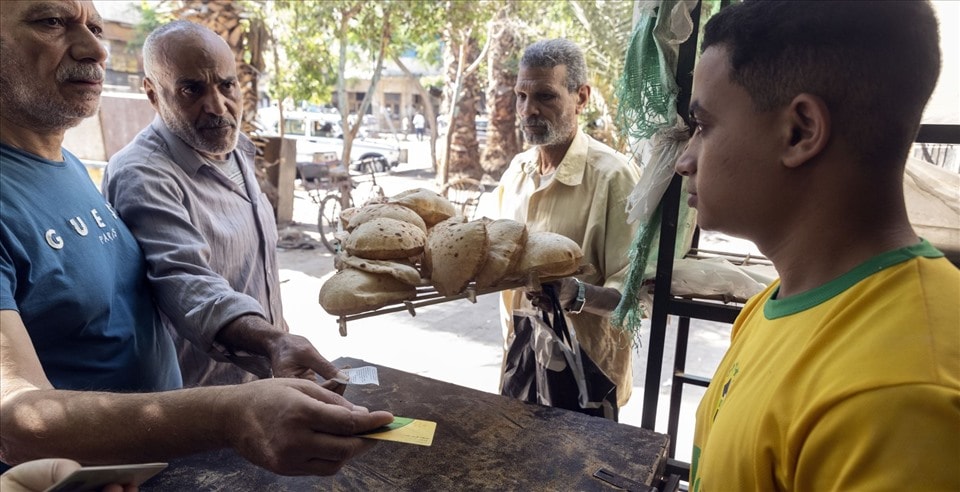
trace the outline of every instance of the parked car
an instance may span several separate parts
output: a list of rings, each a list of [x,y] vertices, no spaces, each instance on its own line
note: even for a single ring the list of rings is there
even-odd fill
[[[477,115],[475,118],[475,126],[478,143],[481,149],[485,147],[487,137],[488,117],[485,115]],[[441,115],[437,117],[438,123],[438,137],[445,137],[449,126],[446,121],[446,115]]]
[[[290,111],[283,114],[284,136],[297,140],[297,164],[314,162],[316,154],[327,156],[333,153],[338,161],[342,158],[343,132],[338,114],[311,112]],[[395,145],[363,139],[361,133],[352,141],[351,158],[351,168],[361,172],[366,172],[365,165],[375,165],[375,171],[387,171],[403,162],[401,149]],[[269,114],[260,117],[269,134],[279,135],[278,116],[271,119]]]

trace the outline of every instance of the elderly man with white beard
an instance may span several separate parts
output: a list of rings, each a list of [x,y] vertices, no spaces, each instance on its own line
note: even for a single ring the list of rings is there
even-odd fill
[[[282,314],[276,253],[277,231],[273,209],[259,186],[253,168],[255,145],[239,131],[242,103],[234,55],[224,40],[204,26],[185,21],[176,21],[159,27],[148,36],[143,47],[145,93],[159,115],[128,145],[111,158],[104,177],[103,192],[136,237],[148,262],[148,275],[168,330],[174,335],[185,386],[241,383],[259,377],[274,376],[333,379],[338,372],[305,338],[289,334]]]
[[[587,135],[578,128],[578,117],[586,108],[591,89],[587,82],[587,70],[583,54],[577,45],[565,38],[537,42],[527,47],[521,59],[515,93],[524,136],[533,147],[515,157],[501,179],[496,193],[501,217],[527,223],[528,230],[559,233],[577,242],[585,254],[582,262],[592,264],[597,270],[578,279],[566,278],[554,283],[561,305],[566,310],[567,324],[574,327],[581,345],[587,354],[616,386],[616,399],[620,407],[626,403],[632,391],[631,337],[609,324],[609,316],[619,303],[621,286],[629,263],[628,252],[635,230],[627,225],[626,202],[640,176],[626,157]],[[532,308],[528,296],[519,290],[502,292],[501,319],[507,348],[513,339],[513,312]]]

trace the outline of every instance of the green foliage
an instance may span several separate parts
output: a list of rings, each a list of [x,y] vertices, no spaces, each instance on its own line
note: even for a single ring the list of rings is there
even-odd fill
[[[141,18],[140,22],[134,27],[134,35],[126,47],[127,53],[137,53],[141,50],[146,38],[154,29],[176,19],[170,10],[155,2],[149,2],[142,0],[135,8],[140,12]]]
[[[279,73],[275,73],[271,85],[272,94],[318,104],[330,103],[338,80],[339,47],[342,38],[347,45],[348,67],[361,67],[369,79],[379,47],[383,19],[389,13],[390,22],[385,59],[414,52],[421,61],[439,68],[442,46],[448,42],[458,43],[468,35],[474,37],[481,47],[485,43],[490,22],[500,9],[510,8],[509,17],[517,28],[521,47],[541,38],[566,37],[580,44],[584,49],[592,75],[591,84],[597,97],[586,113],[585,121],[611,120],[609,113],[616,105],[614,85],[623,70],[624,56],[631,32],[633,0],[576,0],[547,2],[524,0],[448,0],[432,1],[410,0],[278,0],[266,3],[267,21],[277,46]],[[446,74],[441,74],[439,79],[420,79],[423,86],[443,84]],[[338,34],[345,13],[349,13],[345,38]],[[486,86],[486,70],[482,65],[477,72],[481,85]],[[275,66],[268,66],[268,71],[276,71]]]
[[[616,84],[623,70],[624,58],[632,30],[633,4],[632,0],[568,0],[560,2],[542,2],[520,1],[514,3],[517,12],[516,17],[520,19],[537,19],[523,23],[521,46],[525,46],[538,40],[562,37],[575,42],[583,49],[590,74],[589,82],[594,93],[582,119],[586,130],[594,136],[616,148],[624,148],[614,128],[611,112],[616,106]],[[600,127],[593,123],[598,120],[603,123]]]
[[[274,96],[286,96],[295,100],[316,104],[331,103],[333,93],[340,78],[340,43],[345,44],[346,68],[359,67],[365,79],[370,77],[383,35],[384,21],[389,19],[388,43],[386,53],[387,58],[409,46],[429,45],[428,30],[417,26],[428,26],[438,15],[429,3],[386,0],[375,2],[367,0],[280,0],[268,3],[272,11],[268,18],[268,25],[277,44],[279,75],[274,78],[271,89]],[[342,77],[350,77],[350,73],[344,73]]]
[[[414,50],[418,59],[432,66],[439,66],[441,58],[442,42],[442,35],[446,18],[444,10],[440,6],[439,2],[421,1],[394,1],[397,6],[395,10],[389,55],[399,55]]]
[[[314,104],[328,103],[338,76],[337,67],[336,34],[335,2],[318,1],[280,0],[266,4],[269,11],[267,17],[268,27],[272,34],[276,59],[270,68],[273,73],[269,91],[272,97],[279,99],[289,98]]]

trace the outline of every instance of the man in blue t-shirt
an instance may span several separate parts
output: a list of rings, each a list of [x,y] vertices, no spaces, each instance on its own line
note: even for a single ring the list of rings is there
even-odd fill
[[[331,474],[372,444],[352,435],[393,421],[388,412],[369,412],[311,381],[299,379],[268,379],[241,385],[182,389],[170,335],[163,329],[146,283],[144,259],[134,238],[92,184],[82,164],[61,146],[65,131],[98,111],[106,54],[101,44],[102,21],[90,1],[72,0],[0,1],[0,286],[0,460],[11,464],[47,457],[66,457],[85,464],[155,461],[211,449],[230,447],[254,463],[282,474]]]
[[[5,131],[0,140],[0,201],[3,217],[0,233],[0,309],[18,311],[49,380],[57,388],[84,390],[107,389],[133,391],[156,391],[174,389],[182,386],[172,341],[165,333],[153,304],[147,283],[145,262],[133,236],[103,199],[77,158],[63,149],[62,160],[47,159],[6,143],[7,135]]]

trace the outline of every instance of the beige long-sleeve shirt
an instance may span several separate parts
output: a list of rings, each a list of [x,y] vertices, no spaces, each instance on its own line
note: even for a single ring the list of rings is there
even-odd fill
[[[584,253],[583,261],[596,267],[596,273],[582,276],[581,280],[596,285],[620,290],[629,264],[628,251],[635,235],[635,225],[627,225],[626,200],[639,179],[639,172],[623,155],[579,131],[552,178],[541,182],[539,174],[539,149],[535,147],[516,156],[501,179],[496,194],[500,217],[525,222],[529,231],[547,231],[561,234],[577,242]],[[626,404],[632,392],[631,337],[608,323],[610,319],[584,312],[580,314],[567,314],[567,321],[576,331],[579,342],[586,352],[617,386],[617,398],[620,406]],[[506,350],[513,339],[512,311],[534,309],[520,290],[503,291],[501,302],[501,318]]]

